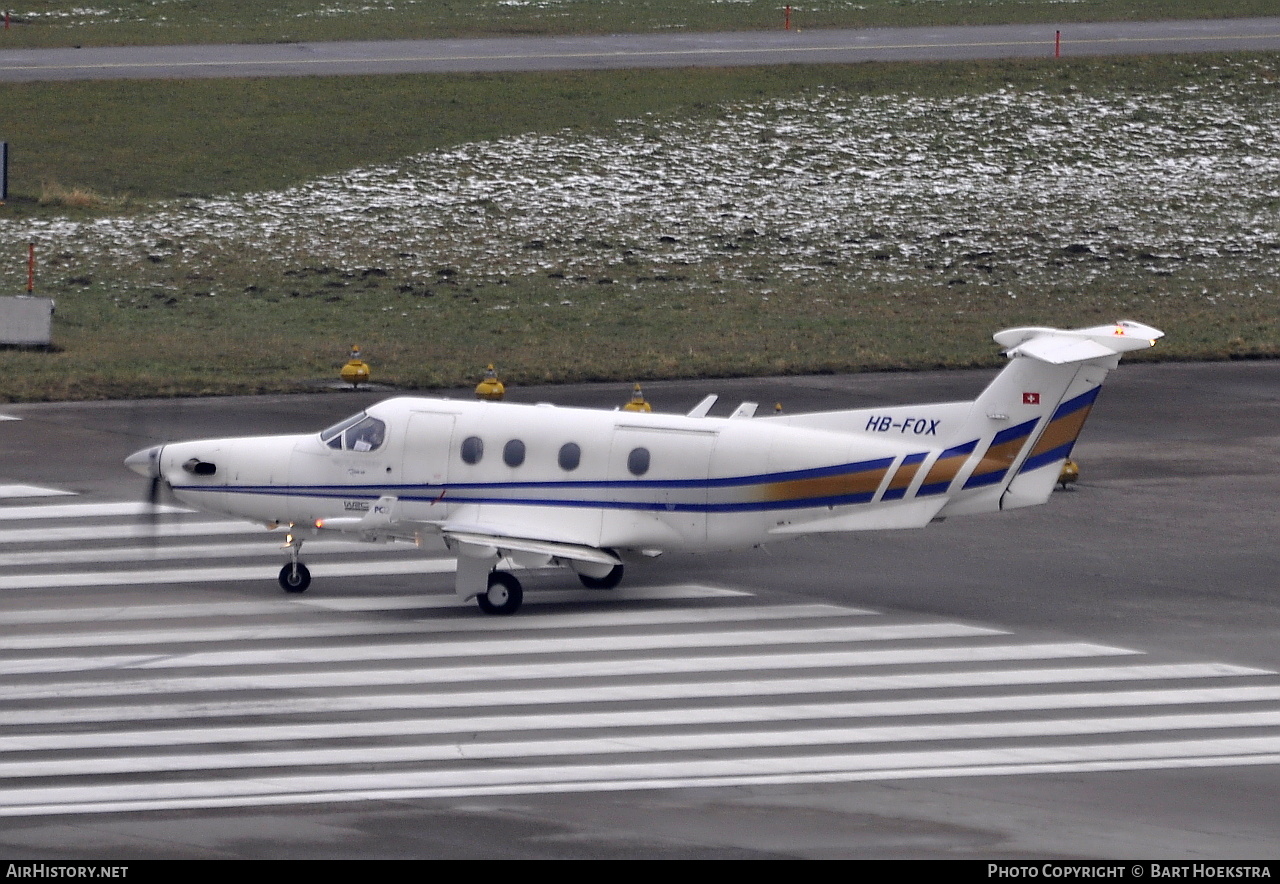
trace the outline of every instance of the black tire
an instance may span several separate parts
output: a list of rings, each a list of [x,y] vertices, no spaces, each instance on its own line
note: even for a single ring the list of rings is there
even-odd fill
[[[512,615],[520,608],[523,598],[523,592],[520,582],[512,575],[506,572],[494,571],[489,575],[487,591],[477,596],[477,603],[484,613],[494,615]]]
[[[281,586],[287,593],[301,593],[306,591],[311,581],[311,576],[306,566],[299,562],[296,566],[292,564],[286,564],[281,570],[278,578]]]
[[[624,566],[620,564],[615,566],[608,574],[600,578],[596,578],[579,572],[578,577],[582,585],[588,589],[603,590],[608,590],[616,588],[623,578]]]

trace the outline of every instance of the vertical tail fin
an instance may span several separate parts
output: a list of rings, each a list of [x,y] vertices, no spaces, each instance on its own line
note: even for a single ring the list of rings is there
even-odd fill
[[[1012,360],[975,401],[961,441],[976,439],[975,452],[982,452],[958,490],[952,485],[952,499],[941,514],[989,511],[1045,503],[1092,407],[1107,373],[1116,367],[1122,353],[1149,347],[1164,333],[1140,323],[1122,321],[1111,325],[1072,330],[1045,328],[1019,328],[1002,331],[993,336]]]

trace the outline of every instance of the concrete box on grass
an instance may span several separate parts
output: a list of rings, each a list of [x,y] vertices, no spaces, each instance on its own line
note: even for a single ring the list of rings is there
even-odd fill
[[[0,297],[0,345],[35,346],[51,346],[51,328],[54,303],[50,298],[23,296]]]

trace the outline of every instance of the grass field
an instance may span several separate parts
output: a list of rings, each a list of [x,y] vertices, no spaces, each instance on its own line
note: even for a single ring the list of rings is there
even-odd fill
[[[10,28],[3,32],[0,46],[8,48],[80,45],[113,45],[425,38],[500,34],[555,34],[637,32],[678,29],[695,31],[774,28],[783,26],[783,3],[778,0],[363,0],[353,3],[290,0],[99,0],[73,5],[57,0],[27,0],[12,12]],[[811,0],[793,4],[793,26],[803,28],[1073,21],[1245,17],[1277,14],[1272,0],[950,0]]]
[[[1280,63],[1274,55],[1225,56],[545,74],[23,84],[0,86],[12,156],[10,204],[0,209],[0,278],[12,294],[25,289],[27,242],[39,253],[37,292],[57,299],[53,352],[0,351],[0,399],[27,400],[302,390],[335,376],[351,343],[363,345],[378,381],[416,388],[474,383],[485,363],[497,361],[509,383],[994,365],[990,332],[1014,324],[1088,324],[1129,316],[1170,332],[1152,359],[1280,356]],[[58,26],[130,42],[270,38],[225,32],[235,15],[268,30],[294,18],[316,23],[319,4],[279,3],[255,18],[256,4],[156,2],[79,7]],[[1075,17],[1152,15],[1146,4],[832,3],[797,11],[1014,18],[1068,11]],[[631,30],[651,27],[675,5],[548,0],[499,5],[554,30],[561,15],[645,10]],[[352,32],[407,11],[460,18],[479,4],[372,4],[339,17]],[[683,3],[681,27],[726,26],[695,15],[732,12],[739,27],[765,4]],[[1209,14],[1193,5],[1160,4],[1163,13]],[[30,16],[21,27],[55,29],[54,19]],[[1214,4],[1221,13],[1268,11]]]
[[[38,117],[47,103],[41,163],[78,169],[65,182],[114,195],[115,207],[65,210],[19,200],[0,223],[0,275],[14,292],[25,282],[25,243],[38,244],[40,292],[57,298],[56,352],[0,352],[0,397],[42,399],[294,390],[335,374],[352,342],[364,346],[378,380],[419,388],[467,383],[493,360],[514,383],[976,365],[998,359],[989,333],[1007,325],[1094,323],[1128,315],[1170,332],[1156,354],[1169,359],[1279,355],[1280,68],[1272,55],[1048,62],[826,67],[504,76],[418,77],[59,85],[60,95],[31,85],[5,90]],[[109,120],[129,121],[113,139]]]

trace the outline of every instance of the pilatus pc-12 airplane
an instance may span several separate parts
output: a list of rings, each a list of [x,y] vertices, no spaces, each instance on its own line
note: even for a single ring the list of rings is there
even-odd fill
[[[456,594],[488,613],[512,614],[523,601],[521,583],[499,563],[522,568],[566,566],[588,587],[610,588],[620,581],[625,563],[668,551],[726,550],[807,534],[923,527],[942,517],[1020,508],[1047,502],[1104,380],[1124,352],[1152,346],[1162,331],[1126,321],[1074,331],[1035,327],[1004,330],[993,336],[1011,360],[975,401],[756,417],[749,402],[727,418],[707,416],[716,397],[708,397],[686,416],[435,398],[393,397],[318,433],[168,443],[136,452],[125,463],[192,507],[289,529],[288,555],[278,579],[285,591],[304,592],[311,577],[298,555],[306,537],[342,535],[367,542],[442,542],[457,557]]]

